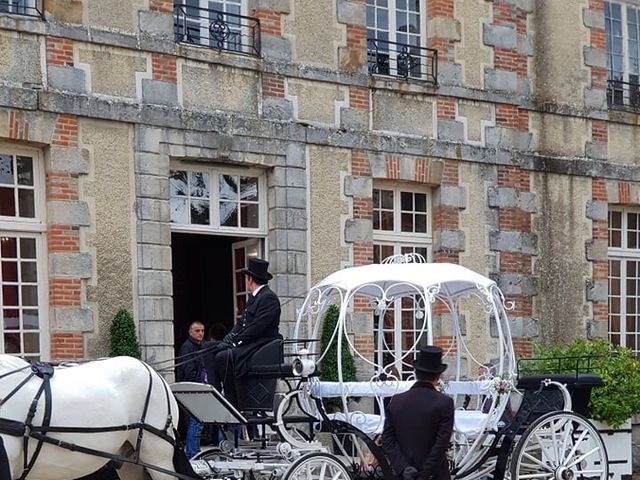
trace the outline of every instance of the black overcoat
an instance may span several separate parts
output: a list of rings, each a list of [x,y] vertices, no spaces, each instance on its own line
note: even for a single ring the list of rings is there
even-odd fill
[[[417,480],[450,480],[449,469],[446,454],[452,433],[454,414],[454,404],[451,398],[435,390],[431,382],[416,382],[409,391],[393,396],[386,410],[386,416],[382,439],[382,447],[393,469],[395,479],[401,479],[405,467],[412,466],[418,470]]]
[[[184,363],[178,367],[177,376],[177,381],[202,382],[201,372],[204,367],[203,357],[194,354],[202,349],[202,344],[197,342],[189,336],[179,350],[179,357],[185,357]]]
[[[276,294],[266,285],[259,290],[255,296],[250,296],[242,317],[234,326],[232,330],[225,338],[225,342],[232,345],[232,356],[234,367],[234,371],[237,377],[243,376],[247,370],[247,361],[258,348],[276,338],[282,338],[279,332],[279,327],[281,311],[280,302]]]

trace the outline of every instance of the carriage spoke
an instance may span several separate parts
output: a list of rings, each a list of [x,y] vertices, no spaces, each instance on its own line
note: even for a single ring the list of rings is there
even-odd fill
[[[578,464],[588,457],[599,451],[599,447],[596,447],[584,454],[579,457],[571,463],[567,465],[568,469]]]
[[[560,462],[558,461],[554,463],[553,459],[549,458],[550,456],[547,450],[549,449],[545,448],[544,449],[545,442],[540,437],[537,432],[534,433],[535,437],[540,448],[542,459],[543,461],[545,456],[546,457],[549,464],[556,464]]]
[[[318,477],[319,480],[324,480],[326,471],[326,467],[327,467],[326,463],[323,463],[320,470]]]
[[[535,463],[536,464],[543,468],[544,468],[549,471],[553,471],[553,468],[540,460],[534,457],[528,453],[524,452],[524,456]]]
[[[565,458],[565,459],[562,463],[563,466],[566,466],[566,464],[570,459],[572,457],[575,455],[577,449],[584,439],[589,432],[587,431],[589,430],[584,430],[581,434],[577,441],[575,443],[572,449],[569,454]]]

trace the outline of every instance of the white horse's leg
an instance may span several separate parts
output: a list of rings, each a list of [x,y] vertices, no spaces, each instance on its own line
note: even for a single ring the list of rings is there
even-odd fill
[[[169,442],[153,435],[146,434],[140,449],[140,461],[146,464],[156,466],[169,471],[174,472],[173,458],[174,448]],[[176,477],[151,469],[147,469],[147,472],[150,476],[152,480],[176,480]]]

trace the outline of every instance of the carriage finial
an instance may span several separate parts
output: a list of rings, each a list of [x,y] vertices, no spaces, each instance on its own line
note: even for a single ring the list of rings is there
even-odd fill
[[[389,256],[382,260],[381,264],[393,264],[416,263],[427,263],[424,257],[417,253],[407,253],[403,254],[397,254]]]

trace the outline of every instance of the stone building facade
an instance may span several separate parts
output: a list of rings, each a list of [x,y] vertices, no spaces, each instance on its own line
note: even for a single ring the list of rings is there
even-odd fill
[[[392,253],[419,252],[430,260],[459,263],[496,279],[515,306],[512,328],[518,354],[529,354],[532,341],[567,341],[577,336],[607,336],[638,351],[640,326],[635,303],[640,261],[640,157],[638,128],[637,43],[632,42],[637,0],[221,0],[1,0],[0,5],[0,237],[3,331],[0,350],[53,360],[104,356],[111,319],[121,307],[133,312],[147,361],[170,359],[190,320],[230,325],[244,304],[240,270],[250,255],[265,255],[275,276],[272,286],[283,301],[283,332],[286,336],[308,286],[340,267],[370,263]],[[479,343],[492,341],[485,316],[468,314],[464,333]],[[353,336],[360,350],[374,354],[372,318],[364,313]],[[435,335],[445,345],[450,334],[443,324]]]

